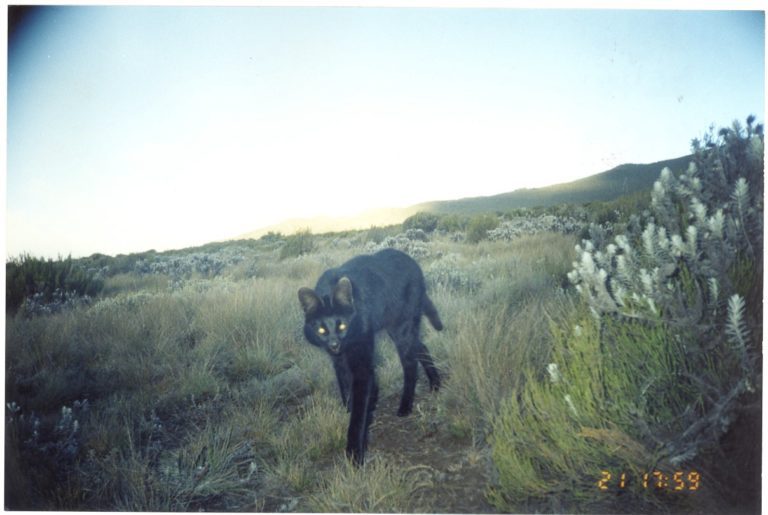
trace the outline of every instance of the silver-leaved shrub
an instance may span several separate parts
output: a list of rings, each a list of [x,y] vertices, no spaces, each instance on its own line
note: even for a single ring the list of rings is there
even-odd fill
[[[526,498],[549,503],[547,511],[616,512],[616,493],[621,494],[621,510],[629,512],[694,512],[694,496],[664,496],[661,488],[642,488],[637,478],[706,469],[707,487],[724,491],[738,478],[759,476],[760,464],[753,451],[760,446],[760,344],[762,328],[763,210],[763,129],[750,118],[745,127],[737,124],[693,143],[692,165],[679,175],[664,170],[648,198],[648,209],[613,227],[590,225],[585,232],[591,237],[577,246],[578,256],[569,277],[582,298],[563,299],[562,312],[550,311],[552,343],[550,363],[517,372],[526,377],[516,393],[502,400],[489,437],[498,483],[489,490],[489,500],[502,511],[517,511]],[[753,506],[751,485],[738,501]],[[615,478],[606,491],[598,486],[607,473]],[[623,477],[636,479],[633,487],[622,488]]]
[[[492,241],[511,241],[526,235],[538,234],[544,232],[556,232],[564,234],[570,234],[579,232],[585,224],[582,222],[570,216],[557,216],[548,214],[534,217],[525,216],[514,217],[501,223],[498,227],[487,232],[487,238]]]
[[[762,126],[749,117],[745,127],[737,122],[715,135],[711,129],[703,141],[693,141],[693,159],[688,169],[678,176],[665,168],[652,188],[649,214],[629,224],[627,233],[615,236],[610,244],[597,244],[585,239],[576,247],[579,257],[568,277],[585,299],[598,323],[629,321],[646,326],[667,327],[674,340],[683,342],[678,371],[680,389],[697,392],[686,403],[685,413],[678,414],[685,422],[677,435],[666,443],[661,455],[672,463],[688,462],[707,446],[715,444],[729,429],[744,398],[755,392],[759,384],[759,372],[763,252],[763,164],[764,142]]]

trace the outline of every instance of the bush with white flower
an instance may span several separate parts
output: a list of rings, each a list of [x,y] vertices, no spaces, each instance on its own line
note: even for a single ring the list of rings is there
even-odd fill
[[[405,233],[401,233],[395,236],[390,236],[385,238],[379,244],[373,241],[369,241],[365,248],[365,252],[372,253],[387,248],[394,248],[402,251],[417,259],[428,257],[431,253],[427,244],[429,238],[423,230],[419,229],[408,229]]]
[[[749,117],[745,128],[736,121],[732,128],[721,129],[716,137],[710,132],[703,143],[693,141],[694,158],[687,170],[678,177],[665,168],[652,189],[650,216],[633,231],[615,237],[613,242],[600,249],[587,240],[576,248],[580,257],[569,277],[586,299],[595,316],[639,320],[646,324],[664,324],[686,341],[686,363],[680,365],[682,383],[692,383],[707,388],[706,400],[691,406],[688,430],[668,445],[665,454],[673,460],[691,459],[702,448],[717,441],[728,429],[743,395],[754,392],[759,380],[760,331],[763,231],[763,129]]]
[[[548,214],[532,217],[515,217],[504,221],[496,228],[488,231],[487,236],[490,241],[510,241],[526,235],[538,234],[544,232],[555,232],[565,234],[571,234],[576,233],[582,230],[584,223],[569,216],[557,216]]]
[[[621,470],[637,476],[654,469],[681,470],[708,462],[711,485],[734,473],[712,457],[731,430],[740,427],[758,440],[740,442],[745,456],[760,441],[750,411],[760,407],[762,312],[763,228],[763,129],[751,116],[744,127],[740,123],[694,142],[691,166],[678,176],[665,169],[652,189],[649,212],[631,218],[624,233],[612,237],[595,230],[596,240],[583,240],[576,248],[579,256],[568,276],[582,298],[552,324],[553,345],[551,362],[529,379],[522,392],[504,401],[492,435],[494,461],[499,472],[501,489],[492,494],[498,507],[508,507],[506,500],[520,495],[543,496],[560,489],[581,492],[582,509],[600,509],[605,498],[595,491],[593,476],[573,480],[579,470]],[[677,508],[641,489],[625,490],[625,500],[639,511]]]

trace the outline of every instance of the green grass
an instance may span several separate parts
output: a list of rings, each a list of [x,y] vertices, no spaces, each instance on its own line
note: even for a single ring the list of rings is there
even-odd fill
[[[419,492],[423,489],[429,488],[431,484],[427,474],[421,474],[421,467],[404,468],[382,459],[372,459],[361,468],[356,467],[346,460],[337,460],[330,471],[324,475],[317,492],[309,497],[306,507],[312,512],[391,513],[406,513],[416,511],[420,506]]]
[[[446,473],[456,465],[441,463],[436,455],[399,461],[378,447],[364,467],[357,469],[343,458],[348,414],[340,404],[335,379],[326,355],[304,342],[297,288],[312,285],[323,271],[371,248],[383,234],[363,231],[346,235],[313,235],[309,251],[281,259],[281,247],[267,240],[242,246],[243,259],[215,276],[191,276],[181,281],[124,270],[105,280],[103,293],[94,302],[47,316],[6,316],[6,401],[16,403],[17,411],[6,410],[6,507],[16,509],[171,511],[281,511],[386,512],[430,511],[429,500],[446,488],[431,471]],[[446,326],[441,333],[424,324],[423,337],[445,378],[443,388],[423,411],[415,410],[418,439],[433,431],[467,453],[493,456],[483,469],[486,497],[499,511],[622,511],[626,499],[602,496],[594,487],[602,467],[622,467],[638,472],[652,460],[651,446],[635,425],[644,420],[672,418],[696,392],[675,390],[677,344],[662,327],[597,326],[564,279],[575,257],[576,237],[545,233],[506,242],[457,243],[449,234],[433,235],[421,260],[431,296]],[[393,345],[381,337],[378,374],[382,400],[399,397],[403,376]],[[685,502],[632,495],[630,507],[642,510],[686,507]],[[79,428],[75,433],[62,431],[62,407],[71,407]],[[546,372],[548,364],[557,362],[562,382],[553,383]],[[616,345],[607,349],[597,335],[608,331]],[[88,410],[74,407],[86,398]],[[640,375],[638,364],[654,373]]]
[[[141,276],[130,273],[120,273],[105,279],[102,294],[106,296],[116,295],[120,293],[146,291],[153,292],[161,292],[165,290],[169,287],[169,277],[162,275],[147,275]]]

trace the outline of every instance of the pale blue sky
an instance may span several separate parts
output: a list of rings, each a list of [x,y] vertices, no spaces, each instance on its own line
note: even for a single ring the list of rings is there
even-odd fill
[[[687,154],[691,139],[701,135],[710,124],[724,125],[753,113],[764,122],[764,17],[762,12],[547,10],[493,9],[51,7],[37,13],[15,36],[8,49],[7,255],[110,254],[184,247],[224,239],[291,217],[350,214],[374,207],[397,207],[432,200],[490,194],[569,181],[627,162],[650,162]]]

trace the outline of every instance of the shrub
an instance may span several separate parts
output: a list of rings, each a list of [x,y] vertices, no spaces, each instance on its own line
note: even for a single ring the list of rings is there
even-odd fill
[[[446,232],[456,232],[465,230],[468,224],[468,218],[455,214],[451,214],[440,217],[437,228],[439,231]]]
[[[25,254],[6,263],[6,311],[14,314],[26,299],[34,299],[34,304],[41,305],[56,303],[61,304],[66,300],[75,297],[93,296],[99,293],[103,286],[103,279],[101,274],[93,269],[86,269],[81,265],[76,263],[71,257],[45,260]]]
[[[187,252],[180,254],[157,255],[148,260],[143,259],[136,262],[133,272],[138,275],[157,274],[167,276],[174,282],[178,283],[196,274],[202,277],[211,278],[220,275],[225,268],[239,263],[244,259],[239,248],[223,248],[208,252]]]
[[[405,219],[402,225],[404,230],[416,229],[421,230],[427,233],[433,232],[437,227],[439,222],[439,218],[437,215],[425,212],[419,212]]]
[[[605,245],[586,240],[576,248],[580,256],[569,276],[584,300],[551,326],[554,339],[553,360],[545,370],[528,370],[524,390],[506,400],[495,423],[492,441],[500,488],[491,494],[498,507],[509,510],[512,500],[530,496],[544,498],[556,491],[571,496],[580,509],[605,509],[606,498],[595,487],[601,470],[624,471],[636,479],[656,469],[689,471],[712,451],[759,394],[762,278],[763,133],[750,117],[745,130],[738,124],[693,144],[693,164],[678,178],[665,169],[654,186],[648,215],[628,224],[627,231]],[[675,509],[668,499],[639,488],[623,491],[629,510]],[[749,440],[740,442],[746,454],[757,443]]]
[[[470,243],[476,243],[487,238],[488,236],[488,232],[498,227],[499,223],[498,216],[487,214],[482,215],[478,215],[471,219],[467,228],[467,241]]]
[[[641,320],[647,325],[668,324],[671,331],[687,342],[685,352],[677,356],[683,374],[677,388],[691,387],[697,394],[687,401],[686,426],[680,430],[676,439],[668,444],[661,454],[674,463],[691,460],[703,449],[714,444],[727,432],[745,394],[755,392],[759,380],[757,366],[760,350],[760,301],[762,297],[763,135],[761,126],[753,127],[754,118],[749,117],[745,131],[737,122],[731,129],[722,129],[716,139],[710,132],[705,146],[694,140],[694,162],[678,179],[665,168],[652,190],[651,215],[635,232],[619,236],[604,249],[597,249],[588,242],[578,249],[581,255],[570,277],[598,317]]]
[[[263,235],[259,239],[259,241],[269,243],[275,243],[284,240],[282,233],[273,231],[269,231],[269,232]]]
[[[109,265],[110,276],[119,273],[128,273],[134,271],[138,262],[143,261],[150,262],[154,260],[157,255],[157,251],[151,250],[146,252],[129,254],[129,255],[120,254],[114,257]]]
[[[33,412],[23,413],[21,407],[12,401],[6,405],[9,414],[6,418],[6,451],[11,450],[12,460],[6,463],[6,471],[15,468],[14,475],[19,475],[18,482],[24,475],[31,476],[26,483],[33,483],[36,488],[61,492],[68,481],[68,473],[74,466],[82,445],[81,421],[88,417],[89,401],[75,400],[72,407],[63,406],[55,423],[53,419],[43,420]],[[6,494],[6,506],[10,509],[18,509],[22,507],[36,506],[43,510],[45,503],[39,499],[24,499],[22,491],[13,490]],[[26,466],[29,462],[38,465],[31,471]],[[30,488],[24,484],[23,490]]]
[[[312,232],[308,229],[305,229],[287,237],[284,244],[280,250],[280,260],[283,260],[289,257],[296,257],[313,252],[316,248],[316,246]]]
[[[381,243],[390,233],[390,231],[383,227],[373,226],[366,231],[364,238],[365,243],[371,242],[375,244]]]
[[[365,252],[375,252],[387,248],[395,248],[408,254],[415,259],[419,259],[430,255],[430,251],[426,243],[426,236],[424,232],[419,230],[410,230],[405,233],[403,233],[385,238],[381,243],[377,244],[370,242],[366,245]]]
[[[560,217],[552,215],[543,215],[535,217],[517,217],[503,222],[497,227],[491,230],[487,231],[487,238],[493,241],[509,241],[525,235],[537,234],[541,232],[559,232],[565,234],[576,233],[582,229],[583,224],[571,217]]]
[[[473,269],[474,267],[463,266],[459,261],[459,256],[454,253],[449,253],[432,262],[426,270],[425,275],[428,283],[432,288],[437,287],[442,287],[452,291],[471,294],[476,292],[482,285],[482,276]]]

